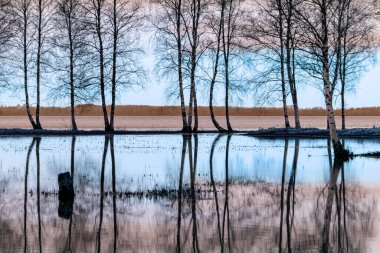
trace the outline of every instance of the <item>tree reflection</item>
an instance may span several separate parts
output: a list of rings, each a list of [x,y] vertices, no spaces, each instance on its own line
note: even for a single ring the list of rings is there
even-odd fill
[[[281,253],[282,251],[283,230],[283,221],[284,207],[284,203],[285,185],[286,167],[287,163],[288,143],[288,139],[285,139],[284,152],[282,168],[281,190],[280,209],[280,224],[279,243],[279,252]]]
[[[116,165],[115,160],[114,141],[114,136],[111,136],[110,139],[111,162],[112,170],[112,191],[113,195],[112,196],[113,216],[114,236],[114,243],[113,241],[114,248],[114,252],[118,251],[117,250],[118,229],[117,220],[117,209],[116,200],[117,196],[116,183]]]
[[[187,146],[187,144],[189,137],[184,135],[182,137],[182,150],[181,154],[180,173],[179,177],[178,196],[178,205],[177,222],[177,226],[176,251],[177,253],[181,252],[181,226],[182,208],[183,182],[183,176],[184,172],[185,158]]]
[[[75,152],[76,142],[76,138],[74,135],[71,139],[70,159],[70,172],[72,180],[74,191],[75,193],[75,180],[74,182],[75,174]],[[69,223],[68,236],[67,241],[66,248],[65,252],[72,252],[72,237],[73,217],[73,211],[70,216]]]
[[[223,240],[221,231],[220,216],[219,211],[218,194],[215,183],[214,176],[213,160],[214,156],[215,148],[219,141],[222,135],[218,135],[214,140],[211,148],[209,161],[210,173],[210,180],[213,191],[216,209],[217,221],[218,232],[218,236],[220,244],[221,249],[223,249]]]
[[[27,209],[28,189],[28,179],[29,171],[30,157],[34,146],[36,142],[36,138],[33,138],[33,139],[30,145],[29,146],[27,154],[25,170],[24,191],[24,253],[28,252],[27,251]]]
[[[236,161],[236,145],[232,146],[232,135],[217,135],[211,142],[210,150],[207,155],[205,168],[202,144],[206,143],[201,135],[181,135],[182,142],[174,153],[179,163],[174,171],[168,170],[169,189],[147,190],[134,194],[134,184],[125,194],[115,185],[118,175],[116,169],[115,145],[113,136],[104,138],[98,159],[101,163],[90,163],[98,167],[95,172],[96,181],[84,179],[86,174],[82,176],[75,152],[76,138],[71,138],[71,156],[68,162],[72,178],[76,174],[77,194],[76,208],[82,211],[70,217],[70,224],[57,218],[56,212],[50,213],[51,208],[56,210],[56,195],[44,192],[45,167],[40,165],[40,146],[41,139],[34,138],[27,149],[25,169],[25,178],[21,178],[21,185],[24,189],[20,195],[24,211],[18,234],[23,234],[23,251],[51,249],[52,241],[60,241],[54,249],[67,252],[85,251],[108,252],[127,251],[140,252],[152,247],[152,251],[169,252],[198,252],[202,251],[239,252],[255,251],[259,252],[365,252],[368,240],[374,233],[373,223],[376,212],[376,203],[364,186],[347,179],[350,175],[346,165],[335,160],[329,146],[323,142],[329,156],[321,160],[327,164],[328,180],[322,184],[320,182],[302,183],[300,170],[305,163],[300,140],[283,140],[278,168],[274,175],[279,177],[272,180],[272,173],[256,176],[256,172],[244,174],[232,168]],[[68,229],[61,236],[61,226],[57,222],[68,224]],[[162,185],[155,179],[144,177],[138,184],[144,180],[153,180],[155,187]],[[95,229],[86,226],[95,215]],[[36,182],[37,191],[31,191],[30,181]],[[82,190],[78,188],[80,184],[78,180],[83,180],[84,184]],[[117,180],[130,180],[128,174]],[[254,156],[263,154],[255,150]],[[31,211],[28,201],[35,209]],[[259,162],[268,162],[263,157]],[[259,165],[256,170],[264,169]],[[36,173],[37,177],[30,177]],[[94,187],[97,193],[93,194]]]
[[[97,252],[100,253],[101,251],[101,233],[103,222],[104,201],[104,191],[105,171],[105,166],[109,143],[109,137],[105,135],[103,152],[102,159],[101,167],[100,186],[100,200],[99,211],[99,225],[97,233]]]
[[[36,138],[36,154],[37,174],[37,204],[38,224],[38,239],[40,252],[42,252],[42,236],[41,217],[41,213],[40,194],[40,148],[41,138],[37,137],[39,138]]]
[[[347,189],[345,179],[345,166],[344,162],[336,157],[332,158],[331,152],[329,152],[329,159],[333,161],[330,171],[330,178],[327,187],[327,192],[323,220],[321,252],[352,252],[363,251],[365,246],[361,244],[365,236],[373,233],[373,225],[374,214],[377,203],[365,197],[365,194],[359,185],[351,184],[349,189]],[[350,237],[355,235],[355,241]],[[334,202],[335,204],[335,213],[334,210]],[[328,146],[328,150],[332,147]]]
[[[191,206],[192,226],[192,238],[193,252],[199,252],[198,234],[197,225],[196,204],[197,199],[196,192],[196,173],[197,169],[198,149],[198,136],[197,133],[194,137],[195,146],[194,149],[194,155],[193,157],[192,141],[191,137],[188,142],[189,153],[190,175]]]

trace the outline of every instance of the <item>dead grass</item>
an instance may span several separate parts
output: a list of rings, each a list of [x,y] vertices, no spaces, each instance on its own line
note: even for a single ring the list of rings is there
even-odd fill
[[[182,121],[180,116],[117,116],[115,122],[115,127],[119,130],[177,130],[182,128]],[[284,120],[282,116],[231,116],[231,123],[234,129],[239,130],[251,130],[263,128],[284,128]],[[347,128],[365,128],[380,127],[380,117],[371,116],[357,117],[348,116],[347,121]],[[59,130],[66,129],[70,129],[70,116],[42,116],[41,119],[42,126],[46,129],[54,129]],[[0,128],[12,129],[14,128],[27,129],[31,129],[31,125],[26,116],[0,116]],[[79,129],[86,130],[100,130],[104,129],[103,116],[78,116],[76,120]],[[301,116],[301,123],[303,128],[317,128],[326,129],[326,116]],[[199,119],[199,126],[200,130],[211,130],[215,129],[209,116],[201,116]],[[225,117],[219,116],[217,118],[220,124],[225,128]],[[337,128],[341,127],[341,121],[340,116],[336,117],[337,123]],[[294,126],[294,117],[290,117],[291,126]]]
[[[179,116],[181,113],[180,107],[176,106],[117,106],[116,111],[116,116]],[[231,116],[282,116],[283,112],[281,108],[272,108],[268,107],[258,108],[233,107],[230,112]],[[101,106],[95,105],[81,105],[76,107],[76,116],[102,116],[102,111]],[[370,107],[366,108],[351,108],[346,111],[347,116],[380,116],[380,107]],[[70,116],[70,108],[66,107],[41,107],[41,116]],[[26,116],[26,111],[25,106],[14,106],[10,107],[0,107],[0,116]],[[300,112],[301,116],[325,116],[326,114],[324,108],[310,108],[308,109],[302,109]],[[199,116],[209,116],[209,111],[208,107],[199,107]],[[214,109],[216,116],[221,116],[225,115],[224,107],[216,107]],[[289,115],[294,116],[293,108],[289,108]],[[341,111],[336,109],[336,116],[341,116]],[[32,108],[33,113],[36,108]]]

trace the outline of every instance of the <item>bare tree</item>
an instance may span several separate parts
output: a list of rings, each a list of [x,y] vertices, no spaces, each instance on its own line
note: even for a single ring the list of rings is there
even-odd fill
[[[293,105],[295,117],[295,128],[301,128],[299,110],[298,105],[298,101],[297,88],[295,76],[295,56],[296,44],[295,46],[296,38],[296,28],[294,24],[296,22],[295,20],[294,13],[293,9],[300,3],[294,0],[286,0],[285,3],[286,30],[285,48],[286,62],[285,60],[286,66],[288,79]]]
[[[189,132],[191,131],[193,115],[194,111],[194,126],[192,131],[197,132],[199,123],[198,114],[198,103],[197,99],[196,78],[196,74],[197,72],[199,59],[202,55],[204,53],[205,47],[202,48],[202,42],[201,38],[205,31],[201,27],[202,20],[201,19],[204,15],[207,4],[204,0],[189,0],[186,5],[185,9],[186,11],[182,13],[182,17],[186,36],[188,39],[188,47],[184,49],[189,56],[188,63],[189,67],[188,68],[190,83],[190,88],[189,109],[187,127]]]
[[[276,0],[277,7],[278,11],[278,32],[280,43],[280,57],[281,79],[281,87],[282,99],[284,115],[285,125],[286,128],[289,128],[290,126],[288,115],[287,106],[286,82],[285,77],[285,68],[284,39],[284,24],[283,5],[282,0]]]
[[[32,0],[18,0],[16,1],[12,1],[12,8],[16,21],[16,35],[14,39],[14,44],[16,48],[14,50],[16,55],[18,51],[22,51],[23,62],[22,66],[20,66],[23,72],[23,85],[25,97],[25,104],[26,110],[29,120],[31,124],[34,129],[38,129],[38,124],[34,120],[30,109],[29,94],[28,86],[29,88],[29,78],[31,51],[31,47],[34,33],[32,25]],[[16,64],[18,63],[16,58],[15,60]]]
[[[240,14],[240,10],[241,0],[226,0],[226,16],[223,20],[222,38],[224,65],[225,74],[224,78],[225,86],[225,105],[226,117],[227,131],[232,132],[233,130],[230,122],[229,103],[229,94],[231,83],[230,76],[232,69],[231,65],[232,51],[237,49],[236,46],[240,43],[237,43],[236,39],[238,35],[237,32],[237,19]]]
[[[157,50],[160,54],[161,58],[158,64],[159,68],[165,76],[171,76],[174,72],[176,77],[174,78],[178,84],[178,89],[173,89],[178,91],[180,100],[182,121],[182,131],[187,131],[188,129],[184,90],[183,63],[184,59],[183,54],[183,44],[184,38],[182,14],[183,5],[182,0],[157,0],[155,3],[160,7],[159,10],[158,18],[155,24],[154,24],[158,32],[158,39]]]
[[[221,45],[222,30],[223,28],[226,4],[226,0],[222,0],[217,3],[220,9],[220,16],[218,17],[211,16],[211,30],[216,30],[214,33],[216,34],[216,38],[215,59],[211,60],[213,61],[212,76],[210,82],[210,88],[209,107],[211,119],[216,129],[220,132],[226,132],[226,129],[220,126],[215,116],[213,104],[214,96],[214,88],[215,86],[219,68]],[[210,46],[210,52],[212,49]],[[215,27],[212,26],[217,26]]]
[[[272,102],[269,100],[281,100],[283,112],[285,127],[290,128],[287,101],[289,88],[285,66],[285,48],[286,34],[285,13],[284,9],[286,5],[284,1],[279,0],[263,1],[257,0],[252,8],[254,11],[250,12],[244,27],[243,35],[249,42],[248,47],[252,50],[257,49],[256,60],[260,65],[265,66],[263,71],[256,71],[254,79],[256,89],[258,94],[256,96],[257,100],[263,100],[263,102]],[[278,92],[281,94],[275,96]],[[279,97],[274,99],[274,97]],[[278,88],[279,83],[280,87]]]
[[[376,26],[375,25],[375,10],[370,2],[365,1],[345,0],[346,6],[342,15],[342,30],[341,55],[339,72],[341,105],[342,123],[342,129],[346,129],[346,105],[345,98],[346,92],[352,88],[360,75],[374,59],[376,55],[376,40],[374,39]]]
[[[112,25],[111,31],[112,35],[112,56],[111,99],[110,126],[110,131],[114,130],[116,96],[117,86],[120,85],[128,86],[132,84],[135,77],[141,73],[134,59],[134,54],[139,52],[142,50],[130,46],[137,40],[133,38],[132,40],[134,31],[141,25],[142,16],[140,14],[140,9],[141,7],[139,3],[131,1],[119,0],[112,0],[110,7],[109,21]]]
[[[78,69],[77,65],[84,46],[83,41],[85,37],[84,33],[83,24],[80,19],[82,12],[80,0],[62,0],[57,3],[58,4],[56,16],[57,33],[56,38],[56,46],[57,46],[64,51],[64,57],[69,58],[68,72],[67,70],[67,66],[64,66],[60,70],[64,72],[63,83],[64,81],[64,90],[66,91],[66,85],[69,84],[69,90],[71,114],[71,130],[77,130],[77,126],[75,118],[75,100],[77,96],[76,91],[79,85],[81,79],[79,74],[77,74]],[[57,57],[60,61],[57,65],[62,66],[62,61],[65,62],[65,60]],[[56,89],[54,89],[54,94],[59,94]],[[68,80],[67,82],[67,76],[69,76]],[[66,92],[64,93],[65,97]]]
[[[107,29],[106,25],[104,21],[105,17],[105,4],[106,0],[89,0],[85,2],[84,6],[87,16],[86,23],[92,34],[90,43],[94,50],[96,55],[94,55],[94,61],[97,61],[96,65],[98,66],[99,70],[98,78],[101,101],[102,111],[103,113],[104,127],[106,131],[111,131],[108,115],[107,109],[106,98],[106,86],[105,51],[105,34]]]
[[[88,42],[93,52],[93,56],[89,59],[99,68],[99,72],[93,77],[98,81],[104,121],[105,131],[114,131],[115,114],[117,89],[120,86],[129,87],[135,84],[141,84],[142,77],[141,73],[143,72],[138,63],[136,53],[140,53],[142,50],[134,47],[139,38],[134,32],[138,27],[141,16],[139,13],[140,6],[138,1],[104,0],[91,0],[83,4],[87,14],[86,24],[90,34]],[[107,98],[111,97],[111,110],[109,114],[107,108]],[[111,95],[107,94],[109,83],[111,87]]]
[[[344,150],[337,133],[333,105],[333,94],[338,78],[340,59],[342,31],[342,25],[343,11],[346,7],[346,0],[322,0],[312,1],[306,0],[292,8],[298,17],[304,31],[302,50],[305,51],[313,63],[304,68],[314,77],[314,76],[322,80],[325,100],[326,109],[328,117],[328,123],[331,141],[332,141],[336,156],[347,156],[347,152]],[[336,60],[332,60],[334,57]]]

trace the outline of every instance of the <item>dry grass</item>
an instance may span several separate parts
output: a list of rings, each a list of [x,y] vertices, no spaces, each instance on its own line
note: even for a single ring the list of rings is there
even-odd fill
[[[181,114],[180,107],[176,106],[117,106],[116,111],[116,116],[178,116]],[[230,112],[231,116],[282,116],[283,112],[281,108],[272,108],[268,107],[262,108],[254,108],[232,107]],[[102,111],[101,106],[95,105],[81,105],[76,107],[76,116],[102,116]],[[347,116],[380,116],[380,107],[371,107],[367,108],[351,108],[346,111]],[[41,116],[70,116],[70,108],[66,107],[41,107]],[[0,116],[26,116],[26,111],[25,106],[15,106],[11,107],[0,107]],[[302,109],[300,112],[301,116],[325,116],[327,112],[322,108],[310,108],[308,109]],[[199,107],[199,116],[209,116],[209,111],[208,107]],[[216,107],[214,109],[216,116],[221,116],[225,115],[224,107]],[[292,116],[294,115],[293,109],[289,108],[289,115]],[[340,116],[341,115],[341,111],[337,110],[335,115]],[[32,108],[33,113],[36,108]]]
[[[115,122],[115,127],[120,130],[179,130],[182,126],[182,121],[180,116],[117,116]],[[284,127],[284,120],[282,116],[231,116],[231,123],[234,129],[239,130],[249,130],[263,128],[271,128],[273,127],[280,128]],[[369,116],[359,117],[348,116],[347,121],[347,128],[370,128],[380,126],[380,117]],[[46,129],[70,129],[71,122],[69,116],[43,116],[41,119],[42,126]],[[0,118],[0,128],[5,128],[9,129],[13,128],[30,129],[31,125],[26,116],[4,116]],[[103,116],[78,116],[76,120],[79,128],[85,130],[100,130],[104,129]],[[326,116],[301,116],[301,121],[302,127],[309,128],[326,128]],[[209,116],[201,116],[199,119],[199,126],[201,130],[208,130],[215,129]],[[225,128],[225,117],[218,116],[217,118],[220,124]],[[338,129],[341,127],[341,121],[340,116],[336,117]],[[294,126],[294,117],[290,117],[291,126]]]

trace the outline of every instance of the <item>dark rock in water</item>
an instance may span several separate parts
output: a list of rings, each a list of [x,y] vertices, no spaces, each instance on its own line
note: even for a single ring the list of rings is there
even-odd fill
[[[72,216],[73,210],[74,196],[74,192],[73,181],[71,176],[69,172],[67,172],[58,175],[59,193],[58,191],[59,202],[58,213],[59,217],[63,218],[68,219]]]
[[[69,219],[70,219],[73,213],[73,199],[72,201],[62,202],[60,201],[58,209],[58,215],[60,218]]]
[[[74,198],[74,194],[73,181],[71,176],[69,172],[67,172],[58,175],[59,193],[59,200],[62,201],[69,201],[73,199]]]

